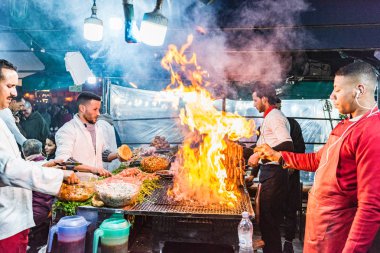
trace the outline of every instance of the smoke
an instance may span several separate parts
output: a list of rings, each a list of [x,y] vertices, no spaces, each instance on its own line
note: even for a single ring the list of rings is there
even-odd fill
[[[214,84],[214,91],[220,94],[237,93],[229,90],[231,83],[246,86],[256,82],[271,84],[280,82],[286,75],[292,63],[292,57],[287,53],[281,53],[293,48],[301,47],[307,36],[302,30],[289,28],[298,22],[300,14],[308,9],[308,5],[302,0],[276,1],[272,0],[258,1],[235,1],[219,0],[207,5],[198,0],[165,0],[163,5],[162,12],[169,20],[169,28],[164,47],[150,47],[141,43],[135,44],[127,44],[124,40],[124,30],[114,31],[110,29],[108,21],[110,17],[119,17],[124,21],[122,0],[96,0],[98,9],[97,16],[104,22],[104,36],[102,42],[88,42],[83,39],[83,20],[91,15],[92,1],[68,1],[30,0],[28,6],[33,6],[38,13],[37,17],[44,17],[44,21],[36,17],[30,27],[37,27],[42,25],[36,24],[43,22],[45,27],[57,28],[57,24],[66,28],[62,32],[68,32],[66,41],[62,42],[62,48],[76,48],[82,52],[95,74],[105,77],[117,77],[110,80],[120,82],[128,86],[129,82],[136,83],[139,88],[157,90],[163,89],[169,82],[169,75],[160,65],[160,61],[167,48],[168,44],[175,44],[179,46],[185,42],[189,34],[194,34],[194,41],[189,53],[196,52],[198,59],[198,63],[209,72],[209,76]],[[136,23],[140,25],[143,13],[153,11],[156,0],[146,1],[134,1],[134,7]]]
[[[302,31],[291,28],[295,25],[300,13],[309,7],[301,0],[294,0],[284,2],[272,1],[260,1],[252,6],[242,6],[240,13],[236,13],[242,18],[240,22],[232,25],[242,27],[261,27],[264,29],[251,30],[241,34],[235,39],[229,40],[232,47],[238,47],[247,52],[246,54],[239,54],[232,56],[231,65],[227,67],[227,73],[233,76],[237,76],[238,81],[245,82],[261,81],[263,83],[272,84],[283,80],[291,65],[291,57],[286,53],[278,53],[284,51],[302,46],[305,36]]]
[[[216,89],[230,97],[236,97],[237,89],[250,86],[257,82],[269,85],[276,85],[284,80],[292,65],[293,59],[288,50],[296,48],[301,48],[306,39],[312,39],[304,30],[294,28],[302,13],[310,7],[303,0],[279,1],[245,1],[235,6],[222,6],[218,14],[218,19],[205,21],[214,21],[207,26],[214,27],[206,40],[194,40],[194,49],[200,56],[199,62],[212,73],[211,76],[217,84]]]

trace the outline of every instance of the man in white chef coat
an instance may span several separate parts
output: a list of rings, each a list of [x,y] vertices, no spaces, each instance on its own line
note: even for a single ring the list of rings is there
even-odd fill
[[[105,139],[97,120],[100,114],[101,98],[95,94],[90,92],[82,92],[77,98],[78,113],[68,122],[61,127],[56,134],[56,141],[57,145],[56,156],[57,159],[77,161],[82,164],[75,167],[75,170],[97,174],[101,176],[111,176],[110,172],[103,168],[103,162],[110,162],[119,158],[116,150],[110,151],[111,147],[107,147]]]
[[[78,180],[73,172],[50,168],[43,168],[32,162],[28,162],[22,159],[14,136],[4,122],[0,117],[0,252],[14,253],[26,252],[29,228],[34,226],[32,206],[32,190],[52,195],[58,195],[63,179],[67,179],[69,183],[76,183]],[[18,82],[18,75],[16,71],[16,67],[6,60],[0,59],[0,110],[8,108],[12,98],[17,96],[16,86]],[[53,166],[55,162],[51,162],[46,166]]]

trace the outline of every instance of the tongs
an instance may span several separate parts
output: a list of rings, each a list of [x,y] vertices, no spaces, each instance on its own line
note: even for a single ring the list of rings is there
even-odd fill
[[[76,172],[86,172],[88,171],[83,171],[75,169],[76,166],[82,165],[83,164],[77,161],[73,158],[69,158],[66,162],[57,163],[57,165],[63,166],[67,169],[65,170],[70,170]],[[92,173],[99,176],[101,175],[98,173]]]
[[[78,162],[72,161],[67,160],[69,161],[57,163],[57,165],[62,166],[66,168],[66,170],[71,170],[75,172],[78,172],[78,170],[73,169],[77,166],[81,165],[83,164]]]

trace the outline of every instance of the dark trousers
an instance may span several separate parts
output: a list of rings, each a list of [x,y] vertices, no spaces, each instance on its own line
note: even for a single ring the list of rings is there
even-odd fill
[[[292,241],[295,237],[296,230],[297,224],[297,211],[299,204],[301,196],[300,195],[300,170],[294,170],[293,173],[289,173],[288,182],[288,188],[285,205],[285,240]]]
[[[28,246],[30,246],[28,253],[37,253],[41,247],[47,244],[48,237],[50,225],[50,221],[47,219],[46,221],[30,229]]]
[[[280,225],[283,219],[284,215],[283,209],[287,191],[288,174],[287,170],[280,168],[280,166],[266,165],[260,167],[260,170],[271,169],[273,173],[271,173],[270,177],[266,177],[265,180],[261,180],[261,185],[259,201],[260,219],[259,224],[263,241],[264,239],[265,245],[263,252],[266,253],[278,253],[282,252]]]

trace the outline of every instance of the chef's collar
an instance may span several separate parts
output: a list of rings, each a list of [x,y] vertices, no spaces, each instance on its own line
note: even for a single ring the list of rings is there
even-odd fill
[[[265,109],[264,115],[264,119],[271,111],[272,110],[276,108],[276,106],[272,105],[266,110]]]
[[[83,123],[85,127],[86,128],[90,126],[91,126],[95,125],[91,123]]]

